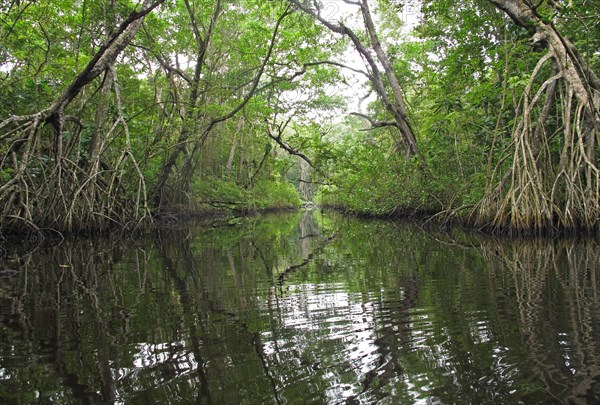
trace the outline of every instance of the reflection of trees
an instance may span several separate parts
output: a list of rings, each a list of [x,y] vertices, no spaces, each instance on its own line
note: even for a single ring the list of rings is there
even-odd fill
[[[182,318],[186,328],[189,332],[188,336],[190,349],[193,358],[186,358],[187,366],[196,373],[199,381],[199,387],[194,387],[198,392],[195,402],[199,404],[212,402],[208,380],[204,370],[206,364],[201,351],[200,337],[204,331],[204,324],[200,318],[201,314],[197,312],[193,298],[194,287],[190,289],[186,283],[189,275],[191,283],[195,284],[194,261],[191,251],[189,238],[192,236],[187,232],[178,232],[183,238],[173,240],[181,240],[176,249],[175,258],[170,253],[160,232],[157,236],[158,251],[163,263],[164,268],[172,278],[175,288],[179,295],[179,301],[183,310]],[[175,367],[172,371],[172,377],[176,377],[179,370]]]
[[[18,350],[19,358],[35,359],[36,366],[27,368],[2,360],[0,372],[11,377],[11,387],[24,397],[38,389],[42,399],[72,398],[66,402],[109,403],[116,401],[168,401],[171,397],[202,403],[237,402],[247,397],[280,404],[286,376],[273,370],[279,362],[265,351],[265,339],[262,335],[270,323],[263,313],[261,298],[269,294],[267,287],[275,282],[274,273],[289,263],[295,263],[312,254],[311,247],[319,231],[311,218],[289,220],[289,216],[253,223],[241,229],[194,233],[188,230],[158,230],[154,250],[145,243],[144,250],[128,251],[124,256],[118,245],[110,246],[100,241],[66,244],[60,249],[33,252],[7,267],[20,269],[11,273],[14,288],[1,294],[11,298],[13,311],[3,315],[0,333],[6,342],[22,342]],[[50,369],[52,378],[46,378]]]
[[[402,363],[403,354],[410,350],[413,339],[412,330],[411,311],[417,304],[419,289],[419,280],[414,272],[402,278],[402,284],[399,289],[403,294],[398,301],[393,303],[385,302],[380,298],[373,316],[377,325],[373,325],[377,330],[377,338],[373,339],[376,347],[377,360],[372,363],[372,368],[361,376],[361,391],[356,395],[349,397],[349,402],[361,397],[373,400],[380,400],[388,396],[387,387],[405,372]],[[389,312],[384,316],[380,315],[382,310]]]
[[[555,399],[572,403],[591,402],[598,397],[600,324],[597,244],[592,242],[522,242],[515,244],[484,241],[482,250],[440,244],[413,228],[351,219],[335,225],[311,214],[304,217],[270,217],[219,231],[162,229],[140,249],[85,242],[31,253],[2,266],[19,271],[0,273],[0,383],[13,389],[12,402],[37,402],[30,392],[40,391],[40,400],[89,403],[133,402],[262,403],[350,401],[369,403],[393,398],[399,403],[430,399],[444,403],[477,402],[539,402]],[[0,403],[9,394],[0,390]]]
[[[492,269],[498,274],[506,273],[509,278],[500,281],[512,281],[515,293],[518,325],[521,337],[528,350],[526,354],[531,365],[527,372],[532,374],[526,377],[537,388],[562,401],[570,403],[586,403],[599,395],[594,392],[594,384],[600,383],[600,360],[598,353],[600,342],[598,327],[600,320],[600,305],[597,274],[600,268],[598,260],[598,246],[595,241],[585,240],[574,243],[570,241],[542,241],[538,240],[507,244],[494,242],[484,245],[483,251],[493,264]]]
[[[202,375],[199,380],[204,393],[196,399],[200,402],[231,403],[240,402],[247,398],[259,398],[263,401],[279,403],[283,402],[281,394],[285,377],[272,369],[282,365],[265,351],[264,339],[260,332],[265,330],[267,320],[262,320],[261,301],[257,297],[273,290],[273,274],[281,263],[288,263],[302,258],[305,251],[307,257],[312,257],[309,244],[300,241],[316,235],[316,227],[301,220],[301,225],[294,229],[291,236],[279,235],[275,226],[270,232],[254,232],[246,237],[206,244],[200,249],[193,249],[194,238],[189,235],[165,235],[157,240],[158,251],[164,266],[173,281],[182,310],[182,322],[189,333],[189,347],[195,358],[201,364],[198,368]]]
[[[25,359],[25,364],[33,362],[28,368],[23,368],[23,364],[12,364],[6,361],[5,346],[2,351],[2,370],[11,376],[11,384],[17,391],[15,402],[25,401],[30,392],[39,391],[39,402],[73,401],[92,404],[112,403],[117,398],[113,369],[115,364],[112,351],[114,338],[112,334],[119,325],[126,327],[127,321],[122,314],[116,314],[105,307],[106,301],[120,302],[119,282],[112,276],[112,264],[115,255],[119,255],[118,249],[103,255],[93,254],[86,243],[74,246],[66,241],[63,248],[30,253],[12,261],[11,265],[19,269],[11,284],[12,315],[2,317],[2,340],[19,348],[19,352],[14,354],[16,358]]]

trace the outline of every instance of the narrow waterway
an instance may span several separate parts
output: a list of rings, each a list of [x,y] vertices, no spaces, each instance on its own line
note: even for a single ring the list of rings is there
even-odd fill
[[[50,246],[3,248],[0,260],[0,403],[113,404],[175,404],[434,403],[512,404],[517,403],[599,403],[600,394],[600,249],[595,241],[497,241],[470,235],[426,232],[411,224],[360,220],[313,210],[248,218],[233,226],[161,228],[137,239],[86,240]]]

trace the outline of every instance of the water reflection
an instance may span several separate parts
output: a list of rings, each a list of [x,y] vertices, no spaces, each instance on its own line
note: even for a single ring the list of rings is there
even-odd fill
[[[550,243],[539,241],[514,245],[496,244],[484,248],[483,252],[493,261],[496,272],[505,273],[514,286],[514,296],[510,297],[516,302],[516,314],[520,335],[528,350],[525,354],[530,364],[530,381],[564,402],[575,403],[589,403],[599,399],[600,386],[600,341],[598,331],[600,308],[598,293],[598,245],[592,241],[580,241],[576,244],[567,242]]]
[[[432,237],[409,225],[348,219],[315,211],[247,219],[241,226],[215,229],[160,229],[148,237],[133,241],[86,241],[4,257],[0,265],[0,402],[15,403],[276,403],[591,403],[600,399],[599,261],[596,242],[502,242],[481,239],[475,247],[447,242],[446,236]]]

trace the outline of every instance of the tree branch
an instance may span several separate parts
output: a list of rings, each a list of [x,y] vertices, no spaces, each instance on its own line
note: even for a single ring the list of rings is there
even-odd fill
[[[173,67],[166,59],[158,50],[155,51],[145,46],[137,44],[133,44],[134,47],[139,48],[147,52],[151,53],[165,71],[169,74],[173,73],[180,77],[190,85],[192,84],[192,78],[183,71],[177,67]],[[153,40],[149,33],[145,30],[147,38],[151,41]]]
[[[269,121],[266,117],[265,121],[267,128],[267,132],[268,136],[276,142],[282,149],[286,150],[289,154],[297,156],[302,159],[312,167],[314,168],[314,165],[310,158],[309,159],[306,155],[290,146],[281,139],[281,132],[277,135],[274,134],[273,130]]]
[[[376,121],[374,120],[370,117],[364,114],[357,112],[352,112],[348,115],[353,115],[364,119],[370,123],[371,127],[366,130],[371,130],[377,128],[392,126],[397,127],[397,123],[394,121]]]
[[[339,67],[350,70],[357,73],[361,74],[365,76],[369,79],[371,80],[372,79],[372,75],[362,70],[350,67],[350,66],[337,62],[331,61],[325,60],[327,61],[322,61],[306,63],[303,64],[304,67],[318,66],[319,65],[327,64]]]
[[[112,65],[118,56],[134,37],[140,27],[144,17],[166,0],[157,0],[154,2],[147,0],[143,3],[145,8],[138,12],[134,11],[128,17],[119,27],[103,46],[101,46],[92,59],[84,69],[61,94],[58,98],[47,111],[46,122],[51,123],[59,133],[62,122],[62,112],[65,108],[79,93],[85,86],[101,74]]]
[[[202,137],[203,141],[208,135],[214,126],[219,123],[228,120],[234,116],[247,104],[257,91],[258,85],[274,49],[280,25],[285,17],[291,14],[291,12],[288,7],[277,20],[271,39],[269,48],[262,63],[249,91],[240,104],[228,113],[211,121],[206,129],[203,133]]]
[[[387,110],[395,118],[396,126],[407,146],[406,152],[408,156],[419,155],[416,139],[414,132],[408,118],[399,82],[392,66],[379,41],[374,23],[366,0],[350,3],[360,6],[365,28],[369,36],[371,49],[375,52],[375,57],[355,32],[340,21],[336,24],[329,21],[320,15],[319,8],[312,9],[300,0],[289,0],[289,2],[305,13],[311,16],[331,31],[347,37],[352,41],[356,50],[364,59],[371,73],[367,76],[373,85],[378,96]],[[388,94],[388,90],[384,81],[384,75],[388,80],[393,99]],[[378,60],[384,70],[383,75],[377,62]]]

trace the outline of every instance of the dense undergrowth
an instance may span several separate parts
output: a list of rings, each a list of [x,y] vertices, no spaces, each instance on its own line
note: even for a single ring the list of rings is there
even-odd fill
[[[424,162],[416,158],[407,161],[403,156],[394,155],[386,157],[377,153],[348,169],[339,177],[336,186],[322,187],[315,198],[320,205],[337,207],[353,214],[380,216],[394,216],[411,215],[416,213],[433,215],[444,211],[472,205],[479,201],[485,190],[485,178],[483,174],[485,163],[483,156],[473,156],[469,160],[465,155],[458,157],[452,151],[445,153],[428,153],[425,148],[425,154],[429,158]]]
[[[262,180],[258,182],[250,188],[243,188],[234,183],[215,178],[207,178],[200,181],[195,189],[195,197],[197,200],[195,211],[209,211],[215,209],[225,209],[245,213],[268,210],[280,210],[298,208],[302,205],[301,199],[294,185],[288,182],[272,180]]]

